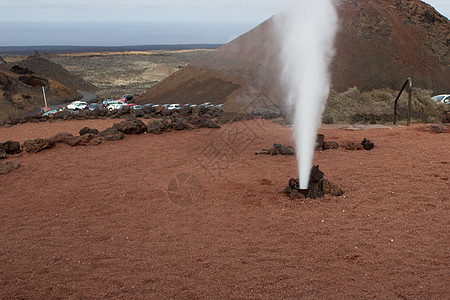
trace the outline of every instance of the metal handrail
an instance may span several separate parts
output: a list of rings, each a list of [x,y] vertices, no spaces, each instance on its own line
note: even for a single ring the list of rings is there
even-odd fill
[[[409,95],[408,98],[408,111],[407,126],[410,126],[411,117],[412,97],[412,79],[410,78],[408,78],[404,84],[397,97],[395,100],[394,109],[394,117],[393,124],[396,125],[397,119],[397,111],[398,101],[402,93],[407,86],[408,86],[408,90],[407,91]]]

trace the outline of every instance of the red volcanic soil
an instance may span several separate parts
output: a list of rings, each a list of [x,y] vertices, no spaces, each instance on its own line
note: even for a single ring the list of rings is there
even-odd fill
[[[254,152],[275,142],[292,145],[291,128],[264,121],[247,121],[225,125],[219,130],[206,129],[154,135],[127,135],[124,140],[74,148],[62,144],[36,154],[25,154],[10,159],[21,164],[20,168],[0,177],[0,298],[223,298],[279,298],[353,299],[358,298],[401,299],[419,298],[444,299],[450,294],[449,259],[450,240],[448,135],[423,131],[420,126],[352,131],[334,127],[320,128],[326,140],[340,142],[361,142],[365,136],[377,146],[371,151],[348,151],[342,148],[315,153],[314,163],[319,164],[328,179],[341,185],[346,193],[341,197],[327,196],[319,200],[292,201],[282,192],[290,177],[296,176],[296,161],[294,156],[256,156]],[[75,133],[86,125],[99,129],[109,127],[111,120],[94,120],[90,122],[73,121],[17,125],[10,128],[0,128],[0,140],[48,137],[68,126],[64,131]]]

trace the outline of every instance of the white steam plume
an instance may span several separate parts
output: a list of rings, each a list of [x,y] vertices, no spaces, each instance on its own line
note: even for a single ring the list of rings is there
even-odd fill
[[[332,0],[286,0],[282,12],[275,18],[277,33],[281,43],[281,52],[280,56],[283,67],[282,81],[286,89],[286,94],[289,107],[295,108],[294,128],[300,183],[300,188],[307,190],[314,152],[317,131],[321,123],[321,118],[330,87],[329,65],[334,54],[333,44],[338,22],[336,10]]]

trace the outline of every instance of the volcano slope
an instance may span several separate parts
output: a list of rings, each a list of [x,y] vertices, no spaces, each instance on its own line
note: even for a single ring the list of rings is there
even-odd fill
[[[398,90],[409,76],[413,79],[414,86],[440,93],[446,93],[450,81],[449,52],[450,28],[448,19],[441,15],[432,7],[418,0],[406,1],[383,0],[379,1],[350,1],[339,1],[338,10],[340,26],[336,39],[336,56],[331,66],[332,88],[337,92],[342,92],[350,88],[356,87],[362,91],[387,88]],[[151,89],[137,101],[141,103],[163,103],[175,98],[175,94],[197,95],[196,99],[179,98],[177,102],[210,101],[228,104],[228,109],[239,104],[247,106],[251,103],[271,103],[282,108],[284,96],[279,84],[280,72],[278,57],[280,47],[274,27],[274,16],[256,28],[218,49],[217,54],[211,59],[192,64],[192,67],[183,69]],[[226,85],[233,83],[241,87],[218,94],[201,88],[201,83],[218,80]],[[203,77],[198,77],[198,73],[202,73]]]
[[[24,115],[28,112],[44,106],[42,87],[45,87],[48,106],[69,102],[83,97],[76,90],[95,91],[96,87],[86,82],[80,77],[73,74],[66,70],[62,67],[36,54],[28,57],[19,62],[12,63],[0,62],[0,119],[4,119],[8,117],[19,117]]]
[[[20,163],[20,168],[0,177],[0,298],[218,298],[289,298],[352,299],[370,298],[389,299],[445,299],[450,292],[450,279],[448,275],[449,223],[449,183],[448,136],[421,130],[420,126],[351,131],[335,127],[324,127],[319,130],[327,140],[339,142],[361,142],[364,136],[376,144],[372,151],[348,151],[342,148],[315,153],[314,164],[318,164],[328,179],[341,185],[346,193],[340,197],[327,196],[319,200],[293,201],[282,192],[289,179],[297,174],[295,156],[256,156],[254,151],[269,147],[275,142],[287,145],[292,144],[292,129],[264,121],[254,120],[223,125],[217,130],[203,129],[161,134],[127,135],[123,140],[103,143],[97,146],[76,147],[60,144],[51,149],[6,159]],[[90,120],[86,121],[57,121],[53,123],[19,124],[9,128],[0,128],[0,140],[12,139],[22,142],[27,139],[50,137],[61,131],[75,134],[85,126],[102,130],[111,125],[112,120]]]

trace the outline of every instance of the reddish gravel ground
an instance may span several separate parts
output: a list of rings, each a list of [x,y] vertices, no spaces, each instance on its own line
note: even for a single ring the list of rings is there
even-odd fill
[[[320,200],[292,201],[282,191],[289,179],[297,174],[294,156],[256,156],[254,152],[275,142],[292,145],[291,128],[260,121],[247,121],[224,126],[218,130],[199,130],[153,135],[126,136],[124,140],[74,148],[60,144],[52,149],[9,159],[21,164],[20,168],[0,177],[0,298],[54,299],[115,298],[279,298],[348,299],[374,298],[383,299],[446,299],[450,294],[449,145],[449,135],[422,131],[420,126],[354,131],[331,127],[320,129],[327,141],[360,142],[365,136],[377,146],[371,151],[349,151],[341,149],[316,152],[314,164],[319,164],[328,179],[341,185],[346,193],[341,197],[327,196]],[[84,126],[100,129],[110,126],[113,120],[91,120],[17,125],[10,128],[0,128],[0,141],[47,137],[62,131],[76,133]]]

